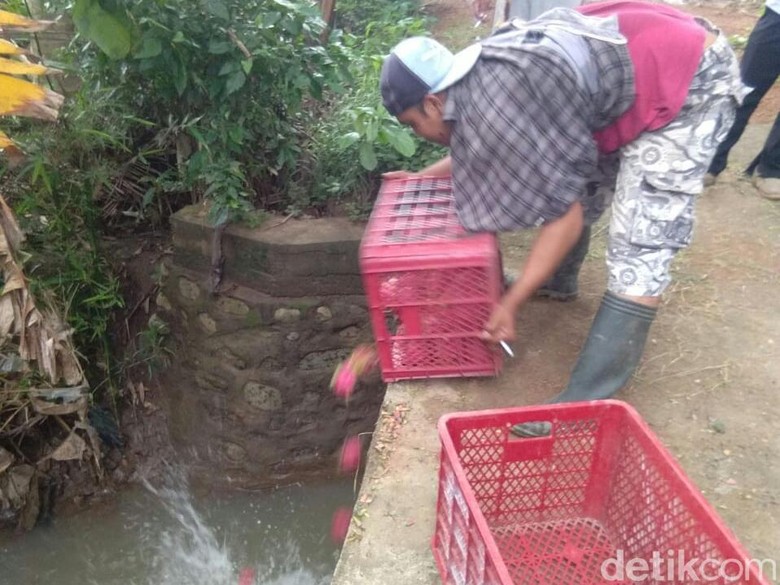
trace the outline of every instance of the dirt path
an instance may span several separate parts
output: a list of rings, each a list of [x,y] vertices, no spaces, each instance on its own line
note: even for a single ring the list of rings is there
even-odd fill
[[[737,173],[759,149],[768,130],[767,124],[749,127],[719,184],[707,191],[699,201],[697,234],[694,245],[677,259],[675,270],[676,279],[655,322],[642,364],[632,384],[617,397],[635,404],[703,492],[756,558],[777,558],[780,544],[780,414],[777,398],[780,390],[780,205],[765,200]],[[496,388],[481,381],[458,381],[454,385],[476,398],[464,407],[484,408],[537,403],[554,394],[564,384],[599,303],[606,277],[603,262],[606,225],[600,225],[582,275],[582,296],[568,306],[540,300],[530,303],[520,315],[518,357],[508,365]],[[436,36],[451,45],[463,46],[487,28],[473,28],[474,21],[466,0],[437,0],[429,9],[440,18]],[[721,6],[710,3],[685,7],[714,21],[730,34],[748,34],[758,15],[757,5],[738,3]],[[504,236],[503,245],[508,262],[520,266],[529,246],[531,233]],[[776,87],[755,115],[753,122],[772,122],[780,104],[780,87]]]

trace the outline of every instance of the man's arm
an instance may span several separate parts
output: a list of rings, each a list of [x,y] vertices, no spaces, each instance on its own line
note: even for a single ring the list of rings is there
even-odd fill
[[[388,180],[409,178],[417,176],[430,176],[441,177],[450,176],[452,171],[452,161],[451,156],[447,155],[442,159],[432,164],[425,168],[415,172],[407,171],[394,171],[382,174],[383,178]]]
[[[533,244],[520,276],[494,310],[485,328],[484,338],[492,342],[515,339],[515,317],[518,310],[552,275],[579,238],[583,227],[583,210],[580,203],[576,202],[569,209],[567,213],[558,219],[543,226]]]

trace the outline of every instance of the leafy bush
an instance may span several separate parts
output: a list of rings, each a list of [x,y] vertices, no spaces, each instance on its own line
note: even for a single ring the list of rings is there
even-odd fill
[[[378,93],[380,57],[374,56],[365,59],[362,75],[356,78],[355,85],[312,126],[310,142],[304,148],[314,156],[297,180],[304,184],[298,191],[306,196],[296,202],[299,207],[324,207],[333,200],[346,202],[356,217],[364,217],[369,210],[382,172],[403,168],[420,168],[440,158],[445,153],[442,149],[415,137],[385,110]]]
[[[377,0],[370,2],[359,0],[338,0],[335,6],[334,26],[358,37],[366,38],[371,29],[376,30],[381,43],[394,40],[393,32],[388,33],[382,31],[395,27],[397,23],[419,16],[420,6],[418,0]]]
[[[387,112],[382,103],[379,91],[379,78],[383,58],[396,43],[409,36],[425,35],[426,23],[416,2],[384,0],[368,3],[339,0],[336,21],[354,32],[362,32],[362,37],[346,37],[353,54],[350,70],[352,81],[346,92],[329,103],[310,129],[310,140],[303,149],[310,155],[297,176],[298,207],[325,207],[333,200],[344,201],[351,215],[362,218],[368,214],[382,172],[403,168],[416,169],[427,165],[445,155],[445,149],[419,139]]]
[[[212,219],[217,225],[244,215],[254,207],[282,210],[324,210],[332,200],[364,200],[376,186],[379,172],[435,158],[442,151],[420,143],[384,111],[378,92],[378,73],[382,55],[403,36],[424,33],[425,21],[421,18],[416,0],[366,2],[347,0],[337,3],[336,24],[358,35],[334,32],[324,46],[320,41],[324,26],[316,6],[307,0],[72,0],[50,0],[49,5],[70,8],[80,34],[69,53],[70,65],[84,77],[84,99],[97,88],[111,88],[116,103],[135,112],[139,122],[122,137],[130,142],[131,172],[113,176],[127,187],[130,196],[118,202],[108,197],[108,205],[123,206],[121,218],[163,217],[176,207],[183,193],[212,200]]]
[[[285,191],[285,180],[293,171],[300,155],[299,139],[307,116],[303,108],[306,101],[319,99],[326,89],[338,89],[346,74],[347,53],[338,42],[322,46],[318,39],[324,28],[317,6],[309,2],[282,0],[169,0],[165,2],[125,0],[101,3],[96,0],[75,0],[73,18],[83,38],[80,69],[87,69],[92,77],[116,87],[116,100],[130,105],[158,131],[151,138],[160,151],[175,153],[178,163],[160,182],[165,188],[204,193],[215,203],[213,220],[218,224],[226,222],[232,212],[244,212],[256,203],[269,203],[261,196]],[[90,50],[90,42],[100,47],[101,53]],[[149,198],[163,195],[156,191]]]

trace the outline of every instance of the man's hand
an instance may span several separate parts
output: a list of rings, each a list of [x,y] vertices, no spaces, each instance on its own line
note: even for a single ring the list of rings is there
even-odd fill
[[[445,156],[444,158],[432,164],[427,167],[416,172],[401,170],[385,173],[381,176],[385,180],[393,180],[408,179],[416,177],[446,177],[451,175],[452,171],[452,161],[450,156]]]
[[[514,340],[516,335],[515,328],[515,323],[516,311],[501,301],[494,309],[488,321],[482,334],[482,338],[492,343],[497,343],[501,341],[510,341]]]
[[[394,180],[409,179],[418,176],[418,173],[413,172],[404,170],[400,170],[396,171],[393,171],[381,174],[384,180]]]
[[[482,335],[483,339],[493,343],[504,341],[511,341],[515,339],[515,317],[517,312],[531,296],[553,273],[580,236],[583,223],[583,211],[580,203],[575,203],[564,216],[543,226],[533,244],[525,265],[519,277],[494,309]]]

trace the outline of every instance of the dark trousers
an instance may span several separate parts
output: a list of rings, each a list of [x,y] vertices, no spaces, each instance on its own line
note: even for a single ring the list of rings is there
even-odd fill
[[[709,168],[708,172],[714,175],[720,174],[726,166],[729,152],[742,135],[750,117],[764,96],[774,84],[780,74],[780,15],[767,8],[750,34],[741,63],[741,74],[743,82],[748,86],[753,88],[737,111],[734,123],[728,135],[718,148]],[[780,115],[779,113],[769,136],[762,150],[746,171],[751,175],[754,171],[763,177],[780,177]]]

